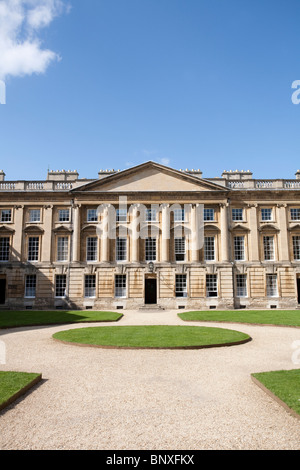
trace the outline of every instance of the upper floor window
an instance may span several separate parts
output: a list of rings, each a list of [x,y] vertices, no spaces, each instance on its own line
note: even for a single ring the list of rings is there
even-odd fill
[[[119,222],[127,222],[127,209],[117,209],[116,212],[116,221]]]
[[[215,213],[213,208],[204,208],[204,221],[214,221],[215,219]]]
[[[273,219],[272,208],[262,208],[261,211],[261,220],[264,221],[272,221]]]
[[[183,237],[179,237],[181,238],[175,238],[175,260],[178,261],[184,261],[185,259],[185,238]]]
[[[291,208],[290,210],[291,220],[298,221],[300,220],[300,208]]]
[[[98,238],[96,237],[87,237],[86,242],[86,260],[89,261],[97,261],[98,257]]]
[[[58,237],[57,242],[57,261],[68,261],[68,247],[69,241],[68,237]]]
[[[127,257],[127,239],[125,238],[120,238],[120,237],[116,239],[116,260],[119,261],[126,261]]]
[[[185,210],[183,209],[174,209],[174,221],[177,222],[184,222],[185,220]]]
[[[145,260],[148,261],[156,261],[156,238],[146,238],[145,241]]]
[[[70,220],[70,213],[69,209],[60,209],[59,212],[59,222],[69,222]]]
[[[263,240],[264,259],[265,260],[274,260],[275,258],[274,238],[274,236],[265,236],[264,235]]]
[[[1,237],[0,240],[0,261],[9,261],[10,247],[10,238],[8,237]]]
[[[235,221],[243,221],[243,208],[233,208],[232,211],[232,220]]]
[[[98,220],[97,209],[88,209],[87,212],[87,221],[90,222],[96,222]]]
[[[293,245],[293,254],[294,260],[300,261],[300,236],[294,236],[292,237]]]
[[[234,259],[238,261],[241,260],[245,260],[245,247],[244,236],[235,236],[234,239]]]
[[[38,261],[39,257],[39,237],[29,237],[28,240],[28,261]]]
[[[12,210],[10,209],[2,209],[1,212],[1,222],[11,222],[12,220]]]
[[[147,209],[146,211],[145,218],[146,216],[146,220],[147,222],[156,221],[157,219],[157,210],[155,209]]]
[[[40,222],[41,220],[40,213],[40,209],[33,209],[29,210],[29,222],[32,223]]]
[[[204,257],[205,261],[214,261],[215,259],[215,237],[205,237],[204,242]]]

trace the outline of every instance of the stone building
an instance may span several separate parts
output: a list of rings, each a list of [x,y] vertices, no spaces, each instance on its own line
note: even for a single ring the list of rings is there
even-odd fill
[[[49,171],[45,181],[6,181],[4,171],[0,172],[0,300],[1,308],[36,309],[143,309],[149,307],[203,309],[264,308],[297,308],[300,300],[300,171],[291,179],[256,180],[250,171],[224,171],[220,177],[203,178],[201,170],[176,170],[151,161],[122,171],[101,170],[96,179],[80,179],[76,171]]]

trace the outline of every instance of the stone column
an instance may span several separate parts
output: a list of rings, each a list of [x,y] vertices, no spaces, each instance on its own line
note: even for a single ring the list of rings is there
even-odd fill
[[[163,204],[162,207],[162,242],[161,257],[161,261],[164,262],[169,262],[170,236],[170,221],[169,204]]]
[[[74,203],[73,208],[73,234],[72,261],[77,262],[80,260],[80,205]]]
[[[228,262],[229,260],[229,234],[228,213],[228,204],[222,203],[224,204],[220,204],[221,212],[221,217],[220,215],[221,221],[221,261],[224,262]]]
[[[259,253],[259,239],[258,235],[257,214],[257,204],[250,204],[248,205],[249,211],[249,225],[250,229],[249,242],[249,261],[253,261],[255,262],[259,261],[260,258]]]
[[[24,207],[23,205],[19,205],[14,207],[14,218],[15,232],[13,238],[11,257],[13,261],[21,261],[22,259],[22,254],[23,232],[23,225]]]
[[[53,210],[53,206],[51,205],[47,205],[43,207],[44,212],[43,217],[44,215],[44,231],[42,247],[42,261],[45,262],[51,262],[52,250],[52,226]]]
[[[279,230],[280,228],[279,237],[279,260],[282,261],[288,261],[289,259],[288,239],[287,220],[286,207],[288,206],[285,204],[277,204],[277,211]]]

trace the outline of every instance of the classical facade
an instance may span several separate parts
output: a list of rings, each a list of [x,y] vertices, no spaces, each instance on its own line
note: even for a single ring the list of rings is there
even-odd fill
[[[4,173],[0,171],[0,308],[24,309],[142,309],[150,307],[180,309],[297,308],[300,301],[300,171],[291,179],[256,180],[250,171],[224,171],[220,177],[203,178],[200,170],[176,170],[150,161],[122,171],[101,170],[96,179],[80,179],[76,171],[49,171],[45,181],[6,181]]]

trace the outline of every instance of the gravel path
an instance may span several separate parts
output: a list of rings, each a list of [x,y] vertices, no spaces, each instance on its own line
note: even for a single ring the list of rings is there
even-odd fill
[[[137,312],[125,311],[123,319],[116,324],[186,324],[223,327],[238,330],[249,334],[253,340],[243,345],[219,348],[196,350],[120,350],[76,347],[55,342],[51,335],[57,331],[85,326],[77,325],[1,330],[1,339],[6,345],[6,363],[0,369],[42,373],[43,382],[24,398],[0,413],[0,449],[50,449],[168,450],[225,449],[257,449],[300,450],[300,421],[286,411],[251,381],[250,373],[263,371],[300,368],[292,362],[292,343],[300,339],[300,329],[230,324],[184,323],[177,316],[178,311],[148,312]]]

